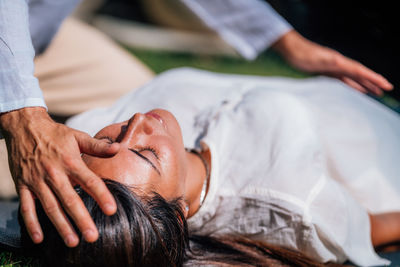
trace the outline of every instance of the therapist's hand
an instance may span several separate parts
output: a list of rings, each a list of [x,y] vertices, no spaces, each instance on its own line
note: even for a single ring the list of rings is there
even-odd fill
[[[291,64],[295,67],[306,72],[319,73],[337,78],[359,91],[364,93],[368,92],[377,95],[382,95],[384,91],[392,90],[393,86],[382,76],[369,69],[358,62],[344,56],[335,50],[325,47],[319,45],[306,39],[297,32],[293,30],[282,36],[272,47],[276,50]]]
[[[100,156],[111,156],[118,152],[120,146],[116,143],[110,144],[104,140],[93,139],[87,134],[70,128],[62,124],[54,122],[49,116],[44,108],[38,107],[25,108],[0,115],[0,125],[6,140],[9,157],[10,168],[20,200],[20,210],[29,234],[35,243],[40,243],[43,239],[43,233],[40,226],[35,209],[35,197],[39,199],[44,210],[65,242],[68,247],[78,246],[79,240],[77,235],[63,210],[67,212],[81,232],[86,241],[93,242],[98,239],[98,232],[90,215],[82,201],[73,188],[73,184],[78,184],[94,198],[105,213],[110,216],[116,212],[116,202],[101,179],[88,169],[81,158],[81,153]]]

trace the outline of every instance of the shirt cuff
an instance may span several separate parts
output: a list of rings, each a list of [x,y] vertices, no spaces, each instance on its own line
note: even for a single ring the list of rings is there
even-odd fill
[[[10,102],[0,103],[0,113],[8,112],[11,111],[23,108],[30,107],[34,107],[38,106],[39,107],[44,107],[47,111],[47,107],[43,98],[25,98],[27,99],[22,99],[15,101]]]
[[[262,52],[270,46],[286,33],[292,29],[292,26],[282,17],[266,2],[257,0],[237,2],[236,0],[226,0],[222,1],[206,0],[199,1],[181,0],[195,14],[211,29],[219,34],[221,38],[233,47],[245,58],[249,60],[253,60]]]

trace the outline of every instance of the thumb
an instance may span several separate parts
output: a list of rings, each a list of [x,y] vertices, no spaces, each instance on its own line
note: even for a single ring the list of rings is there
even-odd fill
[[[107,140],[102,139],[98,139],[90,137],[88,134],[80,132],[80,133],[75,134],[76,139],[78,143],[80,150],[81,153],[83,153],[94,156],[102,157],[106,157],[115,155],[119,150],[120,147],[118,143],[114,143],[110,144]]]

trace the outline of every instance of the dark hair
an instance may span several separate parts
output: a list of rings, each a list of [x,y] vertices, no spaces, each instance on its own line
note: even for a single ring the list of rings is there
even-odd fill
[[[130,188],[112,180],[105,180],[107,187],[115,198],[117,205],[117,213],[111,216],[105,215],[92,197],[83,190],[77,187],[77,191],[92,217],[99,231],[99,239],[93,243],[86,242],[80,234],[80,244],[74,248],[69,248],[65,246],[63,241],[41,207],[40,204],[37,211],[40,223],[44,232],[44,241],[37,247],[44,265],[62,267],[72,266],[81,267],[120,266],[182,266],[185,252],[188,243],[187,236],[188,236],[186,222],[178,199],[167,202],[159,195],[154,193],[149,196],[138,196],[132,192]],[[77,234],[79,232],[75,227]]]
[[[118,207],[116,215],[110,216],[104,215],[94,199],[81,189],[77,190],[93,219],[99,231],[99,239],[93,243],[87,243],[80,235],[80,244],[74,248],[69,248],[65,246],[63,241],[43,211],[40,204],[38,206],[38,216],[45,235],[44,241],[35,247],[40,251],[43,263],[47,266],[73,267],[128,266],[151,266],[155,267],[172,266],[296,266],[304,267],[327,266],[311,259],[298,252],[250,240],[243,237],[220,237],[189,235],[187,224],[182,211],[181,199],[177,198],[171,201],[166,200],[156,193],[145,196],[134,194],[130,188],[115,181],[105,180],[107,187],[114,196]],[[29,239],[25,229],[22,233],[25,241]]]

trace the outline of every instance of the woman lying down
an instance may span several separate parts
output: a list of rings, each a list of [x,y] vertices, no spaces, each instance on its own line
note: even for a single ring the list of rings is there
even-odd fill
[[[121,143],[121,150],[112,158],[101,158],[84,155],[84,160],[93,171],[105,179],[118,204],[117,214],[110,217],[105,216],[92,198],[82,190],[77,189],[99,229],[100,239],[92,244],[82,240],[77,248],[67,248],[42,212],[42,223],[46,237],[41,247],[50,266],[61,266],[60,259],[66,259],[64,266],[321,266],[327,263],[344,263],[347,259],[360,266],[384,265],[390,263],[377,255],[374,248],[400,241],[400,142],[400,116],[371,99],[332,79],[320,77],[301,80],[215,74],[191,69],[178,69],[164,73],[146,86],[124,97],[110,108],[92,110],[74,117],[67,122],[69,126],[94,134],[96,138]]]

